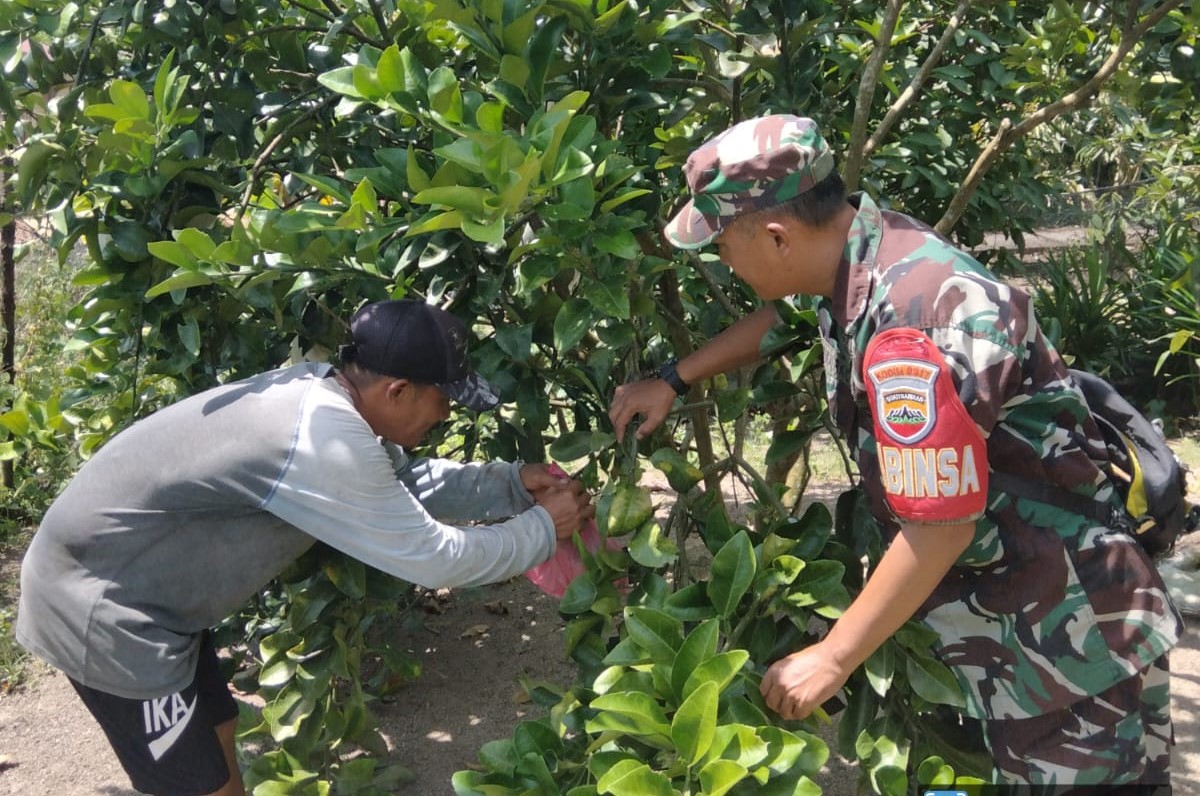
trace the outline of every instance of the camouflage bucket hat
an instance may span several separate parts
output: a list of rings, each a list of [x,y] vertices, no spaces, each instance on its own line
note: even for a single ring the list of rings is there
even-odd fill
[[[788,115],[772,115],[739,123],[697,148],[686,161],[685,175],[692,198],[667,225],[664,235],[674,247],[694,250],[708,244],[737,216],[780,204],[805,192],[830,175],[834,168],[833,156],[812,119]]]

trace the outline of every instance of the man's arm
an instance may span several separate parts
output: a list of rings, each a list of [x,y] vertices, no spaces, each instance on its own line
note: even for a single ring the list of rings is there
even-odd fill
[[[463,463],[438,458],[412,457],[396,445],[386,444],[395,466],[396,476],[433,516],[443,521],[466,521],[489,520],[513,516],[533,506],[535,501],[522,482],[520,464],[503,462]]]
[[[778,661],[764,675],[760,688],[768,706],[785,719],[806,718],[814,708],[835,695],[856,668],[909,619],[929,596],[973,539],[975,523],[967,522],[953,525],[907,524],[903,526],[862,591],[822,641]]]
[[[742,318],[678,363],[676,369],[681,379],[688,384],[694,384],[716,375],[756,361],[760,358],[759,347],[763,338],[777,320],[774,307],[766,306]],[[646,436],[661,424],[665,419],[676,396],[673,388],[661,379],[654,378],[619,386],[616,390],[610,408],[609,415],[618,439],[623,439],[626,427],[635,415],[642,415],[643,421],[636,432],[639,438]]]

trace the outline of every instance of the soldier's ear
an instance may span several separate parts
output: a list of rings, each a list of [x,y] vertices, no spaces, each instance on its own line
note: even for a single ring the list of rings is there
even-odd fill
[[[786,223],[777,220],[773,220],[765,223],[762,230],[776,250],[776,254],[782,256],[786,255],[793,242],[792,232]]]

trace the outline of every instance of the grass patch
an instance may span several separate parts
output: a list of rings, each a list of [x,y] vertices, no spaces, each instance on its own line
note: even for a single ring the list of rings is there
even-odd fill
[[[33,656],[16,642],[14,635],[17,599],[19,588],[19,564],[32,533],[29,528],[16,531],[10,531],[8,542],[0,543],[0,695],[10,693],[28,680]]]

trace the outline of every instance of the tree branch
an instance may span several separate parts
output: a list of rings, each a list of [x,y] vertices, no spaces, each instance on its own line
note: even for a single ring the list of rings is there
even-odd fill
[[[961,217],[984,177],[1001,154],[1016,140],[1041,125],[1061,115],[1086,106],[1118,69],[1119,65],[1148,32],[1170,12],[1182,4],[1182,0],[1168,0],[1148,13],[1137,25],[1130,19],[1121,34],[1121,41],[1092,77],[1075,90],[1056,101],[1043,106],[1014,126],[1009,118],[1004,119],[992,140],[976,159],[963,183],[934,228],[946,236]]]
[[[846,165],[843,170],[843,178],[849,192],[857,190],[865,157],[864,150],[873,97],[899,16],[901,4],[900,0],[888,0],[875,45],[862,74],[856,99],[855,111],[846,158]]]
[[[339,100],[340,96],[334,95],[323,100],[287,123],[271,140],[263,149],[256,159],[247,176],[247,184],[240,203],[236,218],[240,219],[248,206],[255,184],[258,173],[276,147],[280,145],[291,131],[305,121]]]
[[[864,146],[862,155],[864,160],[872,153],[887,136],[903,112],[916,97],[934,69],[941,60],[944,50],[959,28],[966,11],[972,4],[972,0],[960,0],[957,6],[947,22],[947,26],[910,83],[896,99],[874,132]]]

